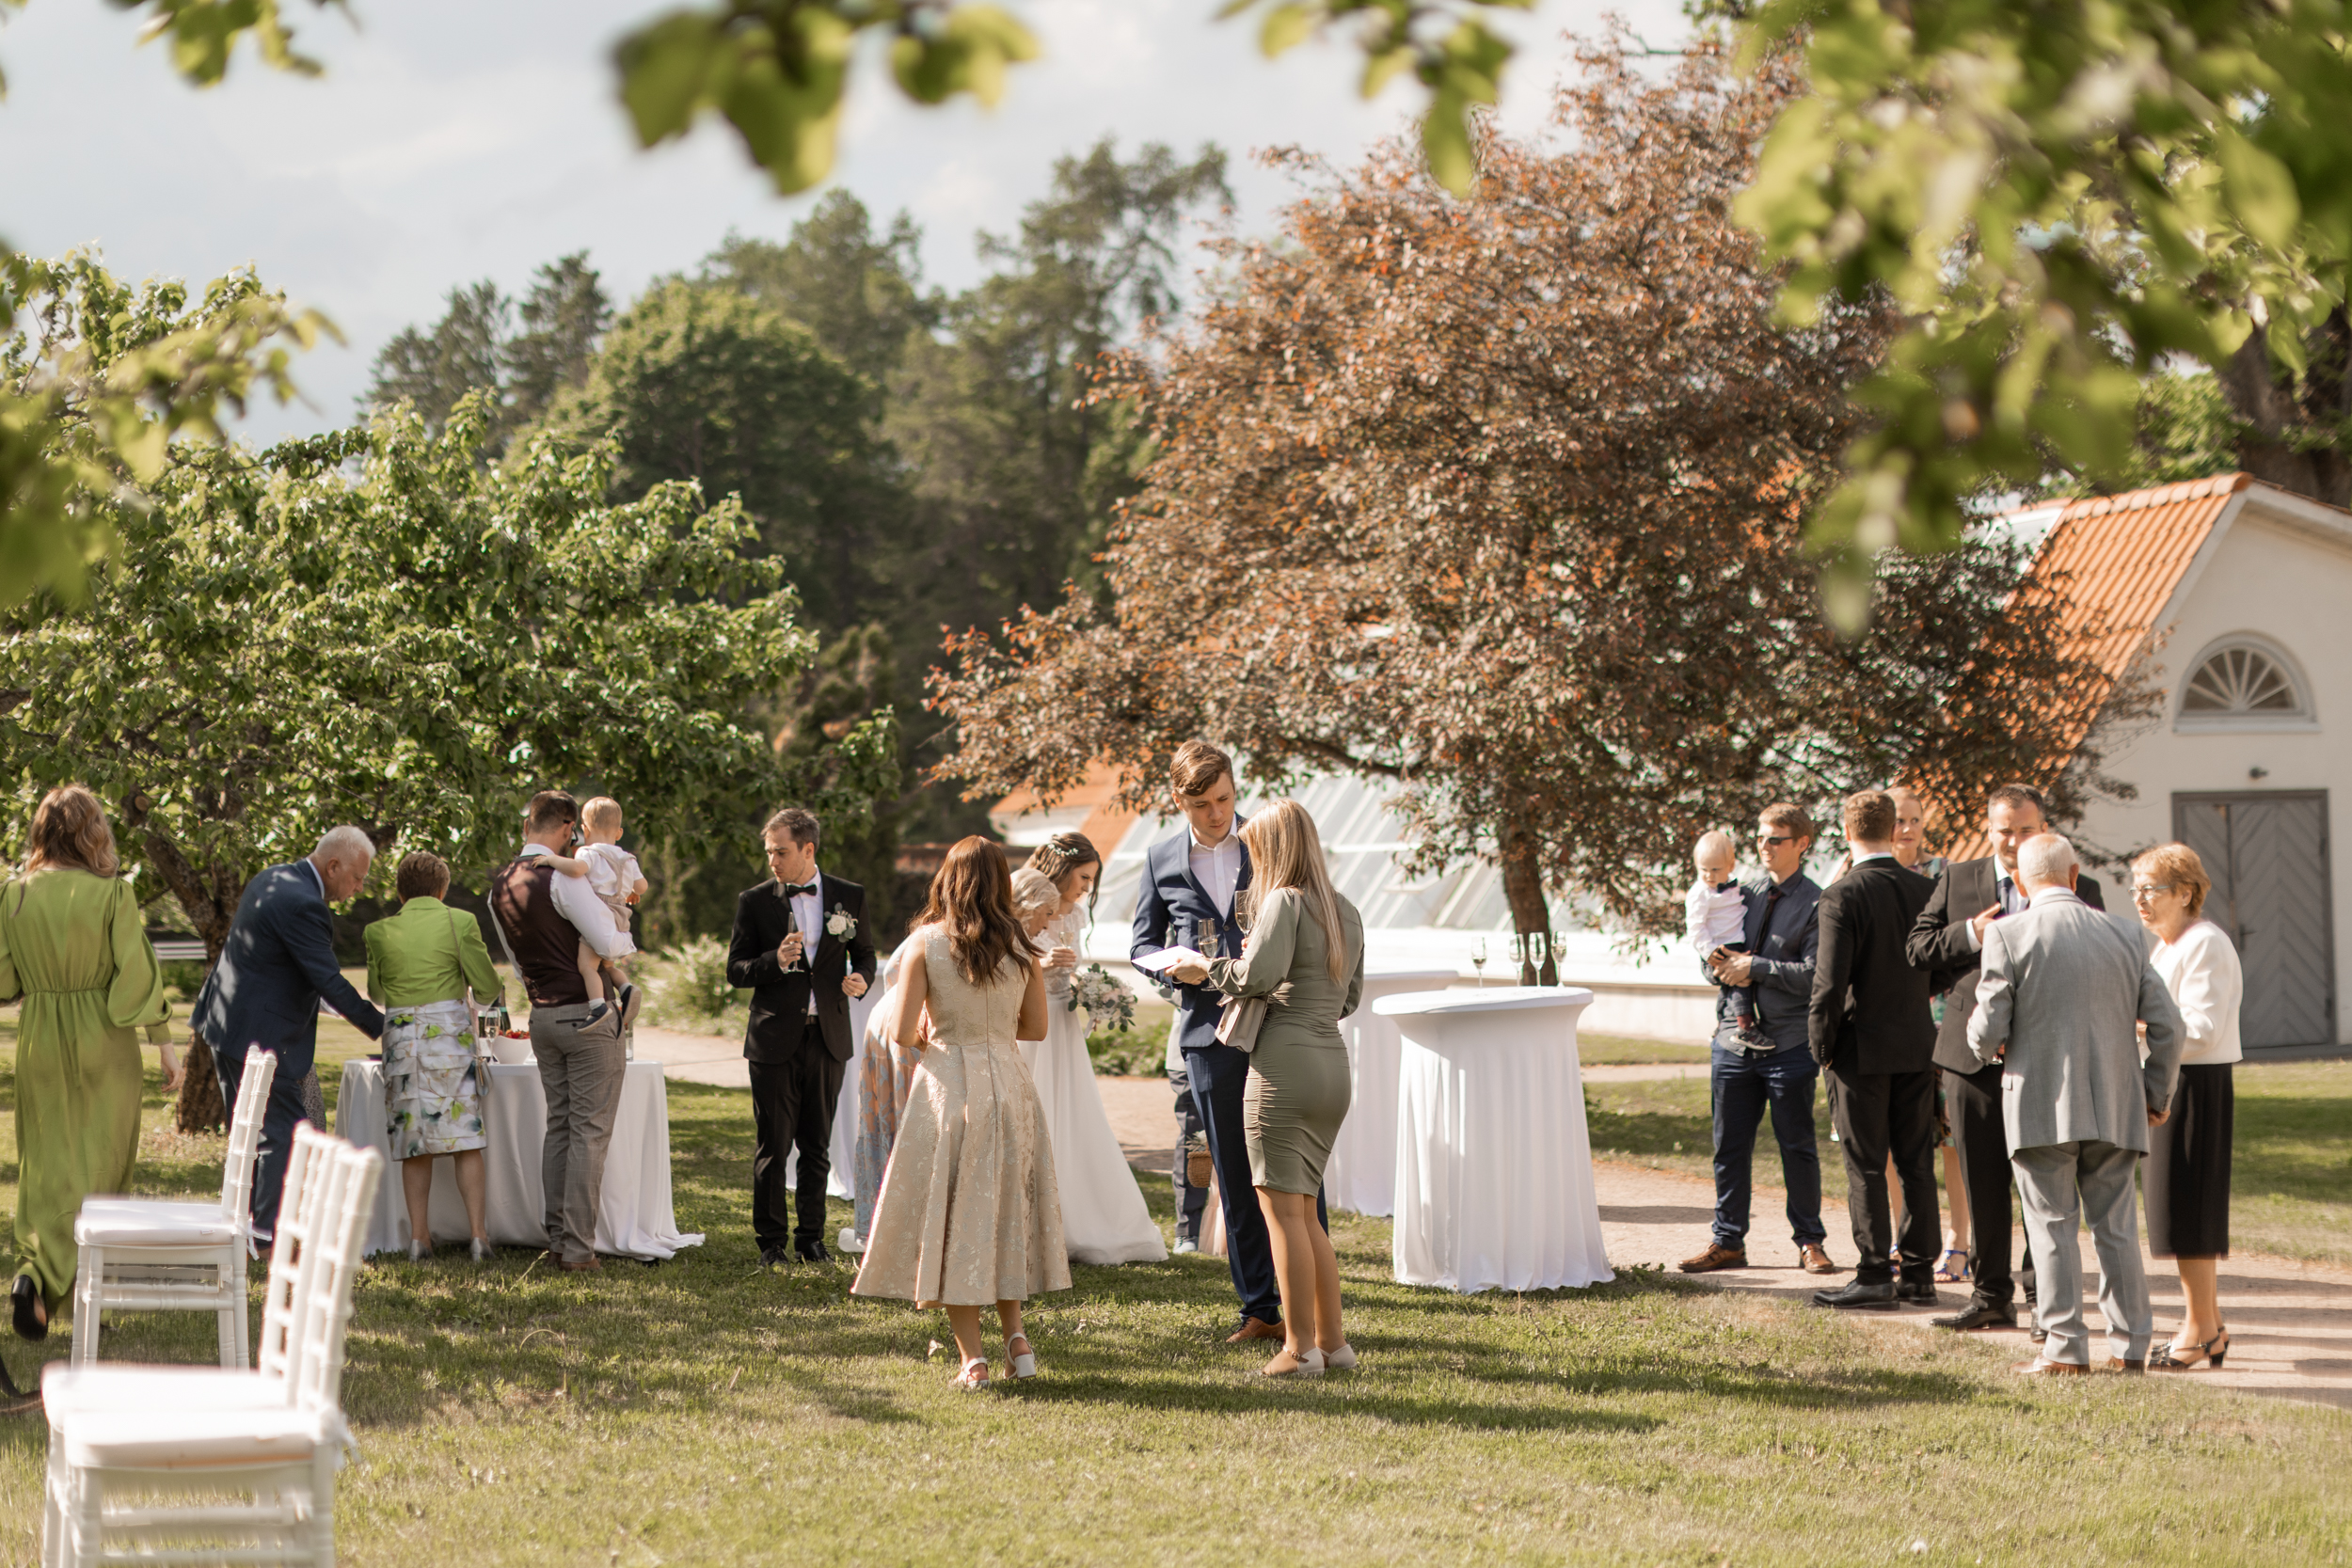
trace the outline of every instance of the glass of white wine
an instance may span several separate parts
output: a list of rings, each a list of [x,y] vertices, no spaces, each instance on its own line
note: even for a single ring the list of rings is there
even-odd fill
[[[1195,949],[1204,957],[1213,960],[1218,957],[1220,939],[1219,924],[1212,919],[1200,918],[1194,922]]]
[[[1478,989],[1483,989],[1483,970],[1488,960],[1488,948],[1486,937],[1481,935],[1474,939],[1470,951],[1470,960],[1477,976]]]

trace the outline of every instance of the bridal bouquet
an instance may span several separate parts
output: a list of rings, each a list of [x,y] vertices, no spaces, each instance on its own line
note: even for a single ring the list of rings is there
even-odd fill
[[[1070,1010],[1086,1009],[1090,1022],[1119,1033],[1132,1028],[1135,1009],[1135,993],[1109,975],[1099,963],[1073,974],[1068,1006]]]

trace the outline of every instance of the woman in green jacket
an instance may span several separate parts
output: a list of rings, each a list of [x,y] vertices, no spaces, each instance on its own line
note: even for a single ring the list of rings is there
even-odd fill
[[[143,1071],[135,1027],[161,1048],[167,1088],[177,1083],[179,1065],[169,1044],[164,983],[131,885],[119,878],[115,842],[103,807],[87,788],[72,784],[49,791],[33,816],[24,874],[0,892],[0,1002],[23,996],[18,1033],[15,1114],[20,1166],[16,1240],[18,1270],[10,1291],[14,1328],[24,1339],[40,1340],[75,1280],[78,1257],[73,1227],[84,1197],[129,1190],[137,1146]]]
[[[485,1136],[473,1006],[502,1001],[502,988],[476,919],[443,903],[452,874],[446,863],[429,852],[406,855],[394,873],[400,911],[366,927],[367,994],[387,1011],[382,1044],[391,1157],[402,1163],[402,1183],[409,1220],[411,1261],[429,1258],[434,1248],[428,1213],[434,1159],[451,1154],[471,1229],[471,1258],[479,1263],[492,1255],[485,1228]]]

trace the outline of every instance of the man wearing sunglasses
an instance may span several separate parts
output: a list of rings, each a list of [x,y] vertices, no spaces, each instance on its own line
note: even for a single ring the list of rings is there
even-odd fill
[[[1820,889],[1802,870],[1815,830],[1801,807],[1781,801],[1765,808],[1758,820],[1755,843],[1764,874],[1747,879],[1748,906],[1744,954],[1720,949],[1707,958],[1710,978],[1724,986],[1756,988],[1755,1025],[1770,1041],[1769,1051],[1751,1051],[1743,1045],[1728,990],[1719,999],[1718,1028],[1710,1055],[1716,1204],[1712,1240],[1705,1251],[1680,1263],[1681,1270],[1693,1273],[1748,1266],[1744,1239],[1750,1222],[1754,1141],[1768,1108],[1781,1149],[1788,1214],[1802,1268],[1818,1275],[1838,1272],[1825,1252],[1813,1107],[1820,1070],[1809,1050],[1809,1012],[1816,965]]]

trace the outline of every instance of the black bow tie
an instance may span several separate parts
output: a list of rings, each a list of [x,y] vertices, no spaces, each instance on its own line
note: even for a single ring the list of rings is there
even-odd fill
[[[782,895],[788,898],[803,895],[815,895],[818,891],[818,882],[812,881],[804,884],[781,884]]]

